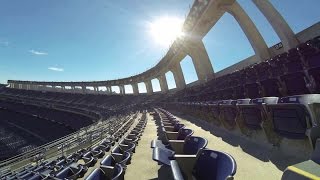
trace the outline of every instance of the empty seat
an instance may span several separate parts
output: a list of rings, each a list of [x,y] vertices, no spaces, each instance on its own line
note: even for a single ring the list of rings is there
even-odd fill
[[[164,141],[160,140],[152,140],[151,144],[151,148],[158,147],[165,147],[167,144],[168,146],[169,140],[183,140],[192,135],[193,134],[193,130],[189,129],[180,129],[177,133],[175,132],[167,132],[165,133],[170,133],[164,137],[166,137],[166,139]]]
[[[171,144],[170,148],[173,148],[171,149],[167,148],[159,147],[155,147],[153,150],[153,160],[154,160],[163,164],[170,165],[170,159],[174,159],[175,155],[181,154],[188,155],[196,155],[196,154],[207,146],[207,141],[205,138],[194,136],[189,136],[183,141],[172,141],[170,142]]]
[[[319,113],[313,105],[320,102],[320,94],[309,94],[307,95],[301,95],[284,97],[279,99],[278,104],[267,104],[268,111],[273,122],[274,130],[276,132],[281,136],[292,139],[305,139],[308,135],[311,139],[313,132],[313,130],[319,128],[319,120],[315,117],[319,117]]]
[[[284,83],[287,91],[287,95],[294,95],[309,94],[310,92],[309,87],[308,89],[310,83],[309,79],[307,77],[304,72],[300,71],[298,72],[292,73],[281,76],[281,79]]]
[[[136,146],[134,143],[130,143],[130,142],[126,144],[120,144],[114,148],[111,152],[114,153],[124,154],[126,152],[130,153],[131,154],[132,154]]]
[[[102,160],[100,164],[106,166],[115,166],[116,163],[120,164],[124,167],[126,166],[129,161],[131,156],[130,153],[126,152],[123,154],[114,153],[110,155],[108,155]]]
[[[88,180],[123,180],[123,168],[120,164],[116,164],[114,167],[106,166],[99,166],[101,167],[96,169],[85,179]]]
[[[76,179],[82,177],[86,173],[87,169],[87,168],[81,165],[78,165],[74,163],[75,164],[73,164],[68,167],[57,173],[55,177],[61,179]]]
[[[223,100],[220,106],[221,114],[220,116],[223,123],[227,129],[231,129],[235,128],[236,124],[237,110],[236,106],[237,102],[236,100]],[[250,100],[249,98],[248,101]]]
[[[185,159],[192,158],[196,159],[194,164],[183,165],[184,161],[183,160],[179,161],[179,159],[170,161],[172,173],[173,173],[174,179],[182,180],[185,179],[191,179],[192,177],[198,180],[220,180],[233,179],[233,177],[236,173],[237,167],[236,162],[232,156],[228,154],[223,152],[205,149],[199,153],[198,157],[181,157]],[[185,167],[189,167],[190,165],[192,169],[182,168]],[[193,161],[188,161],[189,163]]]
[[[240,113],[247,128],[255,130],[260,129],[262,128],[261,124],[264,119],[266,116],[266,112],[262,105],[265,104],[277,104],[278,100],[278,97],[266,97],[262,98],[259,98],[250,100],[250,102],[246,101],[238,101],[237,105],[239,108]]]

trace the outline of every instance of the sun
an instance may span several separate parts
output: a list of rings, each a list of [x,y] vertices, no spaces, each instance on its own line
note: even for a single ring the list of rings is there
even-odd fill
[[[162,46],[168,47],[169,46],[173,43],[175,39],[184,35],[182,31],[182,27],[184,20],[180,18],[176,17],[173,17],[165,16],[163,17],[157,18],[157,19],[149,24],[149,30],[150,34],[156,43]]]

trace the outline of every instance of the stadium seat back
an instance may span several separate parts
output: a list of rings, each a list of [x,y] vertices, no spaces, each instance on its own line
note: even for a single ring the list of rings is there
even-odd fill
[[[211,179],[220,180],[224,180],[232,176],[236,173],[236,169],[237,169],[235,160],[229,155],[225,153],[217,151],[206,149],[200,153],[200,154],[194,168],[192,173],[193,175],[196,179],[207,180],[213,180]]]
[[[184,154],[193,155],[193,154],[197,154],[199,150],[200,150],[204,149],[207,145],[208,141],[204,138],[195,136],[190,136],[185,139],[185,144],[184,142],[183,150]]]
[[[183,129],[185,128],[181,129],[178,131],[177,141],[178,140],[183,140],[187,138],[185,137],[191,136],[193,134],[193,130],[189,129]]]

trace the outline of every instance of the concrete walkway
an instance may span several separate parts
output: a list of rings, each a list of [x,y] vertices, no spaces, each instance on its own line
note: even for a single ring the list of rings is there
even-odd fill
[[[157,139],[157,127],[154,120],[152,116],[148,113],[147,115],[148,121],[143,134],[140,140],[135,152],[132,157],[131,164],[127,166],[126,174],[125,175],[125,179],[132,180],[144,180],[157,179],[170,180],[171,176],[171,169],[169,168],[163,167],[156,162],[152,160],[152,149],[150,148],[150,144],[153,139]]]

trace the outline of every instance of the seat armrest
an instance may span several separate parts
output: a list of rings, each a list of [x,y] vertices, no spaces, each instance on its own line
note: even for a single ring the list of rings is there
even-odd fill
[[[129,147],[128,145],[124,144],[119,144],[119,146],[120,146],[122,150],[126,151]]]
[[[170,145],[172,148],[176,153],[177,154],[182,154],[183,152],[184,140],[169,140]]]
[[[184,172],[184,173],[189,175],[192,171],[197,159],[197,156],[195,155],[189,155],[175,154],[174,157],[176,161],[177,161],[182,172]]]
[[[178,132],[166,132],[167,139],[170,140],[176,140],[178,136]]]
[[[112,179],[114,170],[114,167],[110,166],[106,166],[102,165],[100,167],[102,171],[103,171],[105,175],[108,179]]]
[[[124,154],[116,153],[112,153],[111,155],[113,156],[116,162],[118,162],[122,161],[123,155]]]
[[[177,161],[175,160],[171,160],[170,163],[171,167],[172,175],[174,179],[175,180],[184,180],[183,176]]]
[[[173,131],[174,130],[174,126],[164,126],[164,129],[167,131]]]

